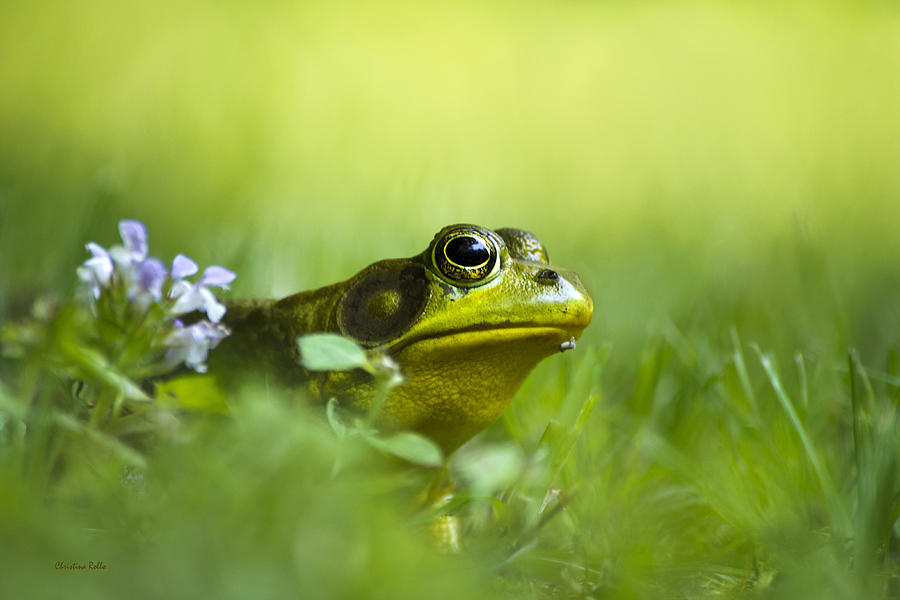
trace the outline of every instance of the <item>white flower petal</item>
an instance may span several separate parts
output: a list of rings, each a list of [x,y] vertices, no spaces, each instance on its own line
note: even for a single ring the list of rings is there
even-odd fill
[[[223,318],[226,312],[226,307],[220,303],[216,302],[211,304],[207,305],[207,315],[211,322],[218,323]]]
[[[172,298],[177,298],[182,296],[186,293],[192,290],[194,286],[188,282],[182,280],[174,283],[168,295]]]
[[[76,269],[76,273],[79,280],[85,283],[89,284],[95,282],[95,278],[93,270],[85,265],[81,265]]]
[[[208,346],[204,341],[199,343],[196,343],[188,347],[185,360],[186,364],[191,367],[196,367],[205,363],[208,353]]]
[[[109,249],[109,254],[115,263],[123,269],[127,270],[134,266],[133,265],[141,260],[139,256],[125,248],[121,246],[114,246]]]
[[[95,257],[109,257],[109,253],[107,252],[105,248],[94,242],[90,242],[86,245],[86,249]]]
[[[179,296],[170,311],[174,315],[179,315],[189,313],[205,307],[203,297],[195,287],[191,287],[190,289]]]
[[[86,284],[92,296],[97,300],[101,295],[101,287],[97,281],[94,271],[88,267],[84,266],[79,266],[76,271],[79,280]]]
[[[210,321],[214,323],[219,322],[226,312],[225,306],[217,301],[211,291],[204,287],[198,285],[198,292],[203,300],[203,307]]]
[[[99,284],[105,286],[109,284],[113,273],[113,265],[111,260],[107,257],[97,257],[86,260],[83,264],[84,269],[89,272],[95,281]]]
[[[169,369],[173,368],[181,363],[185,361],[186,352],[183,347],[173,347],[166,351],[165,358],[165,362]]]

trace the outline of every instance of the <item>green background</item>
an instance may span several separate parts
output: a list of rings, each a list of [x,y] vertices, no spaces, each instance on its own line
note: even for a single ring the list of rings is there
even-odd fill
[[[73,2],[6,5],[1,25],[0,102],[2,225],[2,269],[7,287],[60,287],[70,282],[85,240],[112,243],[119,218],[136,217],[148,224],[153,252],[167,260],[177,252],[237,269],[238,295],[281,295],[343,279],[377,258],[417,254],[441,226],[457,221],[534,229],[560,264],[580,271],[598,300],[598,324],[588,334],[596,340],[643,335],[647,320],[725,312],[726,319],[762,319],[767,306],[777,308],[754,338],[779,330],[806,346],[803,314],[830,309],[844,342],[865,343],[871,332],[852,328],[871,308],[858,279],[883,283],[880,295],[896,293],[891,257],[896,256],[900,142],[900,24],[894,3],[525,2],[371,3],[159,3]],[[816,287],[824,277],[834,281],[831,290]]]
[[[873,573],[854,571],[852,542],[823,542],[832,558],[819,560],[817,536],[829,537],[833,522],[817,517],[822,493],[750,343],[772,352],[791,396],[807,398],[811,434],[842,494],[855,485],[849,439],[848,347],[882,379],[874,394],[892,406],[900,323],[900,9],[895,2],[577,2],[97,2],[6,2],[0,15],[0,318],[15,317],[36,292],[70,292],[87,240],[112,245],[118,220],[135,217],[148,225],[151,253],[168,261],[178,252],[237,271],[233,296],[278,296],[338,281],[377,259],[418,254],[441,227],[454,221],[529,229],[543,240],[554,264],[578,271],[595,300],[595,318],[574,356],[541,364],[510,413],[485,439],[533,448],[548,420],[569,404],[563,384],[602,347],[610,351],[599,402],[565,477],[595,491],[556,541],[575,531],[594,532],[564,559],[586,556],[617,576],[596,595],[679,594],[678,574],[739,564],[746,574],[767,563],[777,582],[759,593],[853,594]],[[317,523],[341,522],[341,514],[372,510],[387,520],[365,517],[374,537],[400,535],[388,500],[330,487],[313,503],[326,513]],[[542,562],[544,570],[524,566],[515,594],[588,594]],[[746,388],[733,384],[737,334],[761,405],[754,428],[745,419]],[[402,583],[421,549],[413,535],[373,577]],[[422,578],[447,577],[446,594],[465,595],[455,559],[432,559]],[[236,576],[242,586],[295,590],[277,570]],[[275,487],[256,498],[278,504],[310,492]],[[176,562],[153,567],[186,586],[195,579]],[[51,522],[9,497],[55,545]],[[666,442],[655,453],[632,438],[645,427]],[[710,404],[705,383],[722,375],[721,405]],[[898,572],[889,534],[880,574]],[[175,540],[195,540],[182,518],[169,525]],[[466,558],[483,565],[496,549],[485,542]],[[798,353],[808,370],[809,386],[801,389],[795,364]],[[322,527],[320,539],[341,538],[340,528]],[[340,579],[340,568],[329,562],[322,577]],[[688,596],[713,589],[694,580]],[[892,518],[882,515],[881,532],[891,531]],[[687,488],[699,504],[681,504]],[[259,416],[256,426],[284,427]],[[657,465],[644,473],[630,460]]]

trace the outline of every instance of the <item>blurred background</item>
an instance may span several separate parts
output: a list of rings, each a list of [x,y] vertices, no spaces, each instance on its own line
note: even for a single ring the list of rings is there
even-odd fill
[[[875,389],[893,407],[900,382],[900,5],[893,1],[468,1],[78,1],[2,3],[0,10],[0,322],[22,313],[37,292],[71,292],[86,243],[117,244],[116,222],[133,217],[148,224],[151,254],[168,261],[177,253],[237,271],[234,296],[278,296],[343,280],[378,259],[419,254],[442,226],[456,221],[530,229],[544,241],[554,264],[577,271],[595,298],[595,317],[576,353],[542,363],[502,421],[472,446],[498,442],[530,457],[550,418],[571,427],[608,351],[600,402],[561,478],[563,488],[587,490],[542,536],[510,595],[545,597],[591,578],[622,597],[661,597],[640,582],[660,578],[671,593],[686,574],[701,574],[690,591],[775,586],[786,599],[830,589],[838,597],[861,597],[879,564],[853,568],[841,531],[858,541],[857,556],[884,557],[896,593],[898,529],[889,496],[899,454],[873,452],[872,486],[855,485],[866,470],[852,453],[857,423],[846,376],[848,347],[882,375]],[[423,558],[423,541],[398,523],[392,491],[422,479],[375,473],[371,449],[348,461],[351,476],[334,479],[334,456],[353,454],[294,409],[261,404],[224,429],[217,425],[185,448],[164,446],[154,458],[148,495],[122,496],[121,469],[77,471],[45,512],[43,487],[20,489],[18,470],[8,470],[0,504],[13,541],[2,564],[18,564],[22,589],[53,588],[47,558],[87,560],[83,535],[106,523],[99,559],[116,560],[114,598],[138,580],[163,598],[166,580],[201,590],[207,574],[223,597],[286,593],[330,577],[322,597],[370,595],[373,571],[401,586],[383,597],[418,597],[424,581],[453,598],[497,581],[496,568],[519,568],[498,524],[475,518],[473,549],[466,559]],[[838,491],[857,520],[841,529],[840,510],[826,518],[829,488],[783,412],[772,375],[745,344],[772,350]],[[547,487],[523,485],[503,497],[513,517],[536,514]],[[84,578],[70,579],[87,598],[96,591]],[[896,446],[896,432],[882,431],[879,443]],[[468,588],[471,563],[485,569]],[[298,564],[297,581],[283,576]]]
[[[625,344],[645,338],[647,322],[671,319],[683,327],[713,312],[724,329],[730,321],[770,344],[821,340],[819,312],[833,324],[840,342],[866,345],[874,333],[898,332],[897,269],[900,167],[900,10],[893,2],[433,2],[91,2],[5,4],[0,21],[0,310],[8,310],[16,293],[68,289],[86,241],[114,242],[116,221],[129,216],[148,223],[152,253],[168,261],[177,252],[237,270],[237,296],[281,295],[343,279],[376,259],[419,253],[442,225],[459,221],[531,229],[543,239],[555,263],[579,271],[598,300],[597,322],[588,337]]]

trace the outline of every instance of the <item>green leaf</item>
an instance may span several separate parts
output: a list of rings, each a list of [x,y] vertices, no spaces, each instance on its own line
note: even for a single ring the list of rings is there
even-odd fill
[[[121,395],[128,400],[142,402],[150,402],[150,399],[135,382],[113,366],[103,354],[92,349],[84,347],[73,346],[67,349],[66,358],[83,370],[87,376],[98,380]]]
[[[227,415],[229,411],[224,393],[219,386],[216,378],[211,375],[186,375],[156,385],[156,400],[159,405]]]
[[[371,372],[372,368],[364,351],[357,343],[350,339],[339,335],[326,333],[324,334],[312,334],[298,337],[297,342],[301,355],[301,363],[305,368],[315,371],[350,370],[356,368],[361,368]]]
[[[412,463],[428,467],[440,467],[443,463],[443,455],[439,447],[428,438],[412,432],[402,432],[386,438],[366,434],[365,439],[374,447]]]
[[[0,413],[4,413],[12,417],[17,420],[21,420],[25,419],[27,412],[27,404],[21,401],[8,392],[5,386],[0,381]]]
[[[512,443],[487,444],[474,452],[467,453],[460,456],[457,463],[458,468],[469,485],[474,496],[487,497],[509,486],[520,476],[525,465],[525,460],[520,449]]]
[[[71,415],[54,411],[52,415],[56,424],[65,429],[74,433],[83,435],[92,441],[106,448],[115,454],[123,461],[142,470],[146,470],[148,466],[147,461],[141,453],[120,441],[116,438],[83,423]]]

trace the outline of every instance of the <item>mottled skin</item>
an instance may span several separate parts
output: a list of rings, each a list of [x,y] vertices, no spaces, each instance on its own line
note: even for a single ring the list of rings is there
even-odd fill
[[[342,403],[365,411],[374,395],[374,378],[360,369],[344,372],[310,372],[300,366],[296,337],[311,332],[336,332],[355,339],[364,347],[382,349],[398,363],[405,382],[391,390],[378,420],[382,428],[414,430],[433,438],[448,454],[499,417],[528,374],[540,360],[567,347],[591,321],[593,302],[575,273],[549,266],[547,252],[534,235],[518,229],[491,230],[473,225],[452,225],[441,230],[424,252],[411,258],[378,261],[345,282],[275,300],[232,303],[224,320],[234,331],[212,355],[211,369],[227,376],[247,368],[273,375],[284,384],[302,386],[319,399],[338,398]]]

